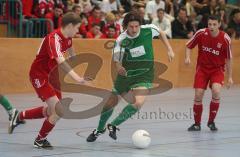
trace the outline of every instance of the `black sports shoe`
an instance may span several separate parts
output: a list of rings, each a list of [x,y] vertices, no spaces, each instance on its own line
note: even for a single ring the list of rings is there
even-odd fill
[[[12,134],[12,133],[14,129],[18,124],[18,117],[19,113],[18,110],[14,109],[13,110],[9,124],[8,133],[11,134]]]
[[[121,130],[115,126],[111,124],[108,124],[107,127],[109,131],[109,135],[112,139],[116,140],[117,138],[116,133],[117,129],[119,131]]]
[[[52,149],[53,147],[47,139],[46,138],[44,139],[36,140],[34,141],[34,145],[32,145],[36,148],[40,148],[38,149],[42,148],[47,149]]]
[[[217,131],[218,129],[215,125],[215,123],[213,122],[208,123],[207,125],[210,129],[212,131]]]
[[[86,142],[93,142],[99,137],[97,136],[101,136],[100,135],[105,133],[106,129],[105,129],[101,131],[96,130],[98,129],[94,129],[92,133],[88,136],[86,140],[88,141]]]
[[[188,131],[200,131],[201,130],[201,126],[197,124],[195,124],[191,125],[188,129]]]

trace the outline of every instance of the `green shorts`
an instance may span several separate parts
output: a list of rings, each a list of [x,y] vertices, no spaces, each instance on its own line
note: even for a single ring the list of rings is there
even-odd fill
[[[151,70],[146,73],[145,74],[133,77],[129,77],[123,76],[118,75],[114,83],[114,88],[112,90],[113,94],[120,95],[124,93],[126,93],[130,90],[134,88],[141,87],[147,87],[145,88],[149,89],[153,87],[152,81],[153,82],[154,75],[153,70]]]

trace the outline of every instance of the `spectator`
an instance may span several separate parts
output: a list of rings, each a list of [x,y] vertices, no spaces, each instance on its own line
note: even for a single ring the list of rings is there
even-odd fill
[[[82,12],[88,15],[91,11],[92,10],[92,6],[90,0],[80,0],[80,5],[82,9]]]
[[[55,4],[53,0],[48,0],[50,1],[44,0],[39,0],[38,5],[36,6],[34,11],[35,15],[36,16],[40,18],[44,18],[45,17],[47,13],[52,12],[54,8],[54,4]]]
[[[163,9],[161,8],[160,7],[157,11],[157,16],[159,17],[155,18],[154,19],[152,23],[158,27],[166,34],[168,38],[172,38],[172,35],[171,24],[170,20],[165,17],[164,15],[165,13]]]
[[[114,36],[118,36],[120,33],[120,25],[115,22],[116,18],[114,14],[110,12],[111,13],[107,13],[106,16],[106,23],[103,28],[103,31],[101,31],[105,34],[109,34],[109,30],[110,32],[109,28],[113,28],[109,26],[114,26],[116,35]]]
[[[217,15],[217,0],[209,0],[209,1],[208,5],[203,7],[200,12],[201,15],[203,16],[201,21],[200,22],[198,26],[198,29],[204,28],[208,27],[208,19],[209,15]]]
[[[114,10],[117,11],[120,6],[118,6],[118,4],[116,0],[103,0],[101,4],[100,3],[101,10],[105,13],[106,13],[110,12]]]
[[[181,8],[179,11],[178,16],[172,23],[172,37],[175,38],[182,38],[189,39],[193,36],[194,32],[194,30],[191,22],[188,20],[186,10],[185,8]]]
[[[78,15],[79,17],[82,11],[81,8],[81,6],[76,4],[72,7],[72,11]]]
[[[97,6],[96,5],[93,9],[91,14],[88,18],[88,30],[90,30],[92,26],[93,23],[98,24],[102,23],[101,22],[101,8]]]
[[[54,11],[52,12],[47,13],[45,17],[47,19],[51,20],[53,23],[53,29],[56,29],[61,27],[62,17],[63,12],[63,8],[62,5],[57,5],[54,7]],[[50,30],[50,26],[48,23],[48,32],[50,32],[51,28]]]
[[[97,39],[101,38],[103,34],[102,35],[100,24],[97,24],[93,23],[91,27],[90,31],[87,32],[86,37],[87,38]]]
[[[233,15],[232,19],[229,23],[228,25],[227,32],[231,38],[235,39],[239,39],[240,37],[240,10],[238,9],[234,9],[232,15]]]
[[[146,14],[148,15],[145,17],[151,21],[153,20],[153,18],[157,17],[157,9],[161,8],[165,10],[165,2],[162,0],[151,0],[153,1],[148,1],[146,7]]]
[[[173,0],[165,0],[165,13],[169,14],[170,16],[174,17],[175,13],[173,1],[172,3]]]
[[[80,15],[81,19],[81,24],[79,30],[79,32],[76,36],[76,37],[81,38],[86,38],[87,31],[87,27],[88,23],[87,16],[85,13],[81,13]]]
[[[109,38],[116,39],[118,36],[119,35],[116,31],[116,27],[114,25],[109,25],[108,27],[108,31],[106,33],[102,33],[104,34],[100,37],[103,38]]]
[[[152,23],[149,21],[151,20],[145,19],[145,8],[143,7],[139,7],[138,10],[138,12],[141,18],[142,22],[141,24],[143,25]]]

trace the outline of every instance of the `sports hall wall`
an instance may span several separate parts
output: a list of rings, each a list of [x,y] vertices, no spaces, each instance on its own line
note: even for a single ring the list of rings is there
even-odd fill
[[[33,90],[29,80],[28,73],[32,62],[36,54],[42,39],[22,39],[0,38],[0,84],[0,93],[15,93],[32,92]],[[166,49],[159,39],[154,41],[155,60],[166,65],[168,69],[160,75],[160,79],[161,78],[168,80],[172,82],[174,87],[190,87],[192,86],[195,69],[196,60],[197,52],[197,48],[194,49],[192,55],[192,63],[189,67],[184,65],[184,58],[185,46],[186,40],[171,40],[170,42],[174,50],[176,56],[173,62],[169,63],[166,53]],[[92,85],[101,88],[107,89],[111,89],[112,85],[111,69],[111,48],[113,45],[113,41],[103,40],[86,40],[76,39],[73,41],[73,45],[77,53],[84,54],[82,57],[86,59],[91,59],[93,68],[101,66]],[[240,41],[232,41],[233,61],[233,78],[235,84],[240,84]],[[88,64],[84,63],[79,65],[74,68],[77,72],[83,75],[86,68]],[[91,56],[97,56],[101,64],[94,64],[94,57],[92,59]],[[70,79],[66,78],[66,81],[71,81]]]

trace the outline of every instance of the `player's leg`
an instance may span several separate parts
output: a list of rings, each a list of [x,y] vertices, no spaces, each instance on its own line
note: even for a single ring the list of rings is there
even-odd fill
[[[220,93],[221,87],[222,85],[218,83],[213,83],[212,86],[212,99],[210,103],[209,115],[208,124],[207,124],[211,131],[216,131],[218,130],[216,126],[215,127],[215,123],[214,121],[218,111],[220,102]]]
[[[129,94],[134,96],[134,101],[129,103],[121,112],[108,126],[109,134],[109,136],[115,140],[117,139],[116,133],[117,127],[118,126],[127,120],[132,116],[141,108],[145,101],[146,97],[146,96],[149,92],[148,88],[143,86],[142,86],[134,88],[131,92],[130,90]]]
[[[59,119],[60,119],[60,115],[58,114],[57,114],[56,110],[58,110],[58,113],[61,113],[61,104],[57,96],[54,96],[49,98],[46,100],[47,106],[48,104],[47,111],[46,110],[48,116],[49,115],[44,121],[42,126],[37,137],[34,142],[34,147],[39,148],[50,148],[52,147],[50,143],[48,142],[46,138],[48,134],[49,134],[56,124]]]
[[[189,130],[187,131],[200,131],[201,129],[201,118],[203,110],[202,100],[204,95],[205,89],[202,89],[198,88],[196,89],[195,90],[194,104],[193,107],[194,119],[195,123],[187,129]]]
[[[210,85],[212,93],[212,99],[210,103],[209,116],[208,123],[208,127],[209,127],[211,131],[216,131],[218,130],[216,126],[214,121],[218,111],[220,102],[220,92],[223,85],[224,79],[224,72],[220,69],[213,73],[212,72],[210,83]]]
[[[197,70],[195,76],[194,84],[195,92],[194,103],[193,107],[194,119],[195,123],[188,128],[188,131],[200,131],[201,129],[201,118],[203,110],[203,107],[202,100],[209,81],[209,77],[205,71],[203,70],[205,69],[197,68]]]
[[[94,142],[98,137],[100,135],[104,133],[106,129],[106,124],[111,115],[112,115],[114,108],[118,103],[118,96],[115,94],[111,94],[105,105],[104,105],[101,113],[100,118],[97,129],[94,129],[92,133],[87,137],[87,142]]]
[[[11,104],[6,97],[0,94],[0,103],[4,108],[7,112],[9,116],[9,120],[10,120],[13,112],[13,108]]]

